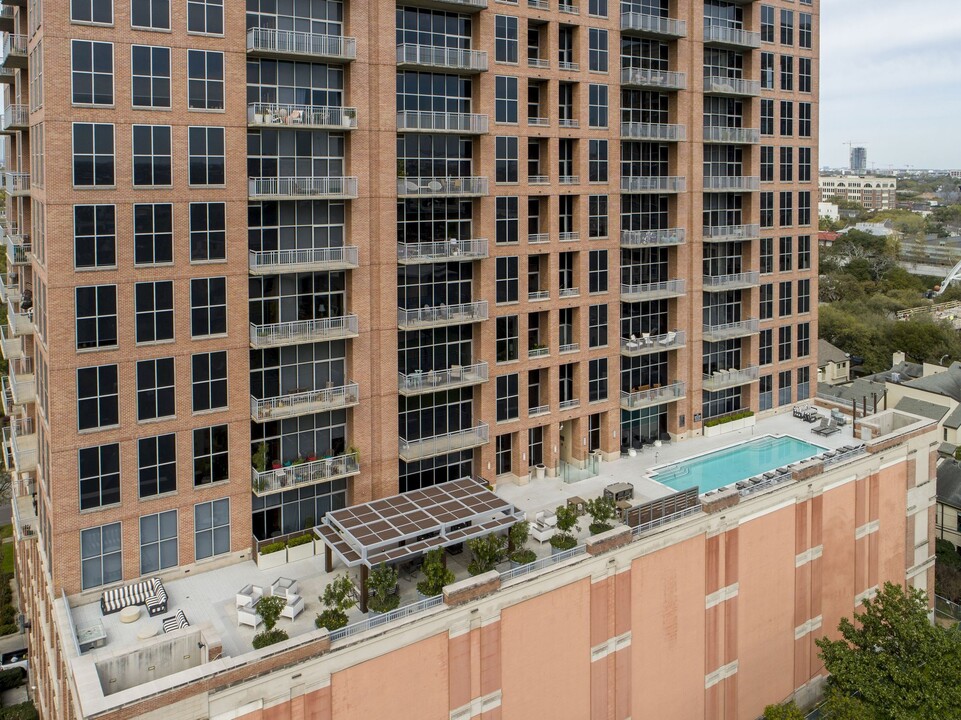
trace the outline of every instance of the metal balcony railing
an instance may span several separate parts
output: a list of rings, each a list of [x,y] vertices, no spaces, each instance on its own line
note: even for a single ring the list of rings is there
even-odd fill
[[[265,274],[322,271],[333,271],[357,268],[359,265],[358,246],[345,246],[343,247],[291,249],[268,251],[249,251],[249,269],[252,274],[260,275]]]
[[[478,12],[488,7],[488,0],[409,0],[406,4],[434,9],[448,9],[460,13],[471,13]]]
[[[578,297],[580,294],[579,287],[568,287],[559,289],[559,298],[567,298]]]
[[[550,242],[550,237],[549,233],[534,233],[528,235],[528,244],[534,245],[535,244],[545,244]]]
[[[528,7],[534,8],[534,9],[546,11],[549,10],[549,0],[527,0]]]
[[[685,397],[686,387],[684,382],[678,381],[664,386],[640,390],[632,392],[620,391],[620,404],[621,408],[630,411],[674,402]]]
[[[528,410],[528,417],[535,417],[543,415],[549,414],[550,410],[549,405],[539,405],[541,406],[530,407]]]
[[[528,358],[531,359],[549,357],[550,353],[550,348],[546,347],[535,347],[529,348],[528,353]]]
[[[711,94],[717,94],[752,97],[760,95],[761,89],[760,81],[747,80],[742,78],[735,78],[719,76],[710,76],[703,79],[703,92]]]
[[[752,32],[741,29],[719,25],[706,25],[704,28],[704,42],[714,44],[729,45],[744,48],[756,49],[761,47],[761,34],[758,32]]]
[[[578,15],[579,13],[579,7],[563,0],[558,5],[559,12],[567,14]]]
[[[306,56],[331,60],[351,61],[356,59],[356,38],[349,37],[264,28],[250,28],[247,33],[247,52],[274,55],[287,55]]]
[[[488,178],[471,176],[434,177],[428,176],[418,177],[401,177],[397,179],[397,192],[400,197],[473,197],[486,196],[489,192]]]
[[[410,462],[482,446],[489,442],[489,424],[480,422],[474,427],[423,438],[408,440],[399,436],[399,457],[406,462]]]
[[[559,184],[574,185],[580,182],[578,175],[560,175],[558,179]]]
[[[675,124],[632,122],[621,122],[621,140],[644,140],[667,141],[682,141],[686,139],[686,129],[684,125]]]
[[[9,377],[12,399],[15,404],[21,405],[34,402],[36,397],[36,388],[33,359],[29,357],[24,357],[9,362]]]
[[[17,337],[12,336],[5,325],[0,324],[0,351],[5,359],[9,361],[23,357],[23,345],[21,340]]]
[[[489,129],[489,116],[485,114],[433,112],[407,111],[397,113],[397,131],[402,132],[419,132],[473,134],[486,134]]]
[[[4,33],[3,38],[2,46],[0,46],[0,65],[7,67],[25,67],[27,58],[28,36],[22,34]]]
[[[755,287],[759,284],[760,277],[758,272],[753,271],[722,275],[709,275],[703,277],[703,290],[706,292],[717,292]]]
[[[638,356],[678,349],[684,347],[686,343],[686,334],[681,329],[658,335],[652,335],[643,332],[640,336],[633,335],[629,338],[620,338],[620,349],[622,355],[631,356]]]
[[[532,116],[528,116],[528,122],[527,120],[529,126],[548,127],[550,124],[550,120],[546,117]]]
[[[580,348],[578,343],[564,343],[560,345],[558,350],[559,354],[567,354],[579,352]]]
[[[251,177],[248,181],[249,186],[248,191],[249,198],[254,199],[264,198],[271,199],[355,199],[358,195],[358,181],[356,177]]]
[[[22,294],[17,284],[16,278],[8,273],[0,274],[0,302],[6,302],[11,301],[17,303],[22,299]]]
[[[745,225],[709,226],[704,226],[702,229],[703,241],[708,242],[745,241],[758,239],[760,236],[760,228],[759,224],[747,224]]]
[[[620,242],[621,247],[644,247],[675,246],[683,244],[686,238],[686,232],[684,228],[669,228],[654,230],[622,230]]]
[[[574,231],[572,232],[560,232],[558,236],[560,242],[577,242],[580,238],[579,232]]]
[[[266,103],[249,103],[248,108],[248,125],[257,126],[288,126],[296,128],[343,130],[357,129],[357,109],[348,107]]]
[[[443,305],[433,308],[428,306],[418,309],[408,309],[398,308],[398,327],[403,330],[411,330],[429,327],[437,327],[449,325],[456,325],[483,321],[488,319],[488,304],[486,300],[452,305]]]
[[[528,302],[536,302],[545,301],[550,299],[550,294],[549,290],[532,290],[528,292]]]
[[[36,471],[38,456],[37,436],[33,421],[30,417],[13,419],[9,427],[9,441],[10,453],[13,459],[15,470],[20,473]]]
[[[259,496],[287,490],[305,485],[326,482],[358,474],[360,470],[359,460],[355,452],[279,468],[260,471],[251,467],[251,488],[254,494]]]
[[[685,294],[686,281],[682,279],[672,279],[665,281],[652,283],[634,284],[620,284],[620,298],[622,302],[638,302],[677,297]]]
[[[488,241],[485,237],[475,239],[454,239],[446,241],[414,243],[399,243],[397,248],[398,256],[398,263],[407,265],[454,261],[470,261],[489,257]]]
[[[703,375],[702,384],[702,388],[707,391],[711,392],[747,384],[757,381],[759,377],[759,366],[750,366],[742,369],[737,369],[719,370],[712,373]]]
[[[564,128],[579,128],[579,120],[574,118],[560,118],[558,122],[559,127]]]
[[[740,144],[756,144],[760,142],[760,130],[755,128],[704,126],[704,142],[709,143]]]
[[[666,38],[681,38],[687,35],[686,21],[643,13],[633,12],[621,12],[621,32],[632,32]]]
[[[7,306],[8,324],[12,336],[17,337],[26,335],[30,335],[34,333],[33,315],[33,309],[17,312],[14,308],[14,303],[8,302]]]
[[[488,71],[488,57],[487,52],[410,43],[397,46],[396,62],[399,66],[415,66],[444,69],[472,73]]]
[[[260,325],[250,324],[250,343],[252,347],[260,348],[328,341],[356,337],[358,333],[358,319],[356,315],[346,315],[344,316]]]
[[[579,71],[579,63],[570,61],[559,60],[558,65],[558,69],[565,71],[575,72]]]
[[[549,59],[536,57],[528,57],[528,66],[533,68],[542,69],[549,69],[550,65]]]
[[[649,177],[621,176],[621,193],[675,193],[684,192],[686,188],[686,178],[678,176],[653,176]]]
[[[754,318],[744,320],[735,322],[720,324],[703,324],[702,329],[703,339],[707,342],[717,342],[725,340],[754,335],[759,332],[759,320]]]
[[[29,264],[32,248],[28,235],[21,235],[14,232],[7,232],[4,239],[6,247],[8,263],[14,265],[24,265]]]
[[[22,172],[7,172],[5,175],[5,188],[8,193],[15,196],[24,195],[30,193],[30,173]]]
[[[687,88],[686,73],[679,72],[627,67],[621,69],[621,84],[629,86],[667,90],[683,90]]]
[[[559,406],[558,405],[560,411],[564,411],[578,408],[580,405],[580,399],[578,398],[569,399],[560,401]]]
[[[357,405],[359,401],[359,389],[357,383],[349,383],[342,386],[296,391],[269,398],[250,397],[251,418],[258,422],[343,409]]]
[[[528,184],[538,185],[549,184],[549,177],[546,175],[528,175]]]
[[[725,192],[749,192],[759,190],[760,186],[760,178],[756,176],[704,176],[704,191]]]
[[[398,385],[400,394],[407,396],[418,395],[480,384],[489,381],[489,369],[486,361],[465,366],[455,365],[445,370],[416,371],[409,373],[398,373]]]
[[[24,129],[29,126],[29,109],[27,105],[17,104],[13,104],[7,106],[4,110],[2,118],[2,128],[4,131],[14,129]]]

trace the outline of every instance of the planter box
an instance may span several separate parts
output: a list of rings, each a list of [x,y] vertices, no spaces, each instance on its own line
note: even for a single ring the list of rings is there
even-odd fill
[[[704,437],[713,437],[755,426],[757,420],[756,416],[751,416],[742,419],[709,427],[704,427]]]
[[[287,563],[287,548],[279,551],[267,554],[258,554],[257,559],[257,565],[259,570],[267,570],[279,567]]]
[[[314,556],[314,541],[293,547],[287,547],[287,562],[293,562],[310,558]]]

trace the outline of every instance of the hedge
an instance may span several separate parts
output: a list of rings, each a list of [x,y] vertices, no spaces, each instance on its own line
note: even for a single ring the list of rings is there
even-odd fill
[[[0,720],[38,720],[39,716],[34,704],[30,701],[3,708],[0,708]]]
[[[725,416],[712,419],[704,422],[704,427],[712,427],[725,424],[753,416],[755,412],[748,410],[743,410]]]
[[[303,535],[297,536],[289,539],[287,542],[287,547],[294,547],[302,545],[311,543],[313,540],[313,536],[310,534],[305,534]]]

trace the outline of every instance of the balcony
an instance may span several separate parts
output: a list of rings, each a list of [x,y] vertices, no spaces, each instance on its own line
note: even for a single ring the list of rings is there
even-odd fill
[[[274,420],[345,409],[357,405],[359,401],[359,389],[355,382],[341,386],[299,391],[268,398],[250,398],[251,418],[257,422],[266,422]]]
[[[579,72],[579,63],[570,61],[559,60],[558,64],[558,68],[563,71],[575,72]]]
[[[416,371],[407,374],[398,372],[398,386],[400,395],[413,396],[477,385],[487,382],[489,378],[488,363],[482,362],[465,366],[455,365],[448,369],[438,371],[432,370],[426,372]]]
[[[468,74],[473,74],[488,71],[488,57],[486,52],[409,43],[397,46],[396,60],[398,67],[413,67],[448,70]]]
[[[760,178],[757,176],[704,176],[704,192],[750,192],[759,190],[760,186]]]
[[[252,28],[247,31],[247,53],[251,55],[270,57],[285,57],[319,59],[331,61],[349,62],[356,59],[356,38],[265,28]]]
[[[285,126],[293,128],[340,130],[352,130],[357,128],[357,108],[265,103],[249,103],[248,108],[248,125],[256,127],[270,127]]]
[[[749,241],[759,239],[760,235],[760,228],[759,224],[748,224],[746,225],[710,226],[702,227],[703,242],[709,242]]]
[[[682,228],[669,228],[654,230],[621,230],[620,246],[624,248],[665,247],[678,246],[684,244],[686,237],[686,231]]]
[[[2,406],[4,415],[9,416],[14,414],[16,410],[9,378],[8,376],[0,376],[0,406]]]
[[[436,177],[426,176],[418,177],[398,177],[397,182],[397,192],[399,197],[480,197],[488,195],[488,177],[467,176]]]
[[[33,421],[30,417],[12,419],[10,426],[2,429],[4,442],[10,453],[5,453],[5,457],[12,461],[13,467],[7,462],[8,470],[20,473],[34,472],[37,468],[38,452],[37,436]]]
[[[28,36],[19,34],[4,33],[3,38],[2,46],[0,46],[0,63],[4,68],[15,69],[25,69],[27,65]]]
[[[568,287],[559,289],[559,297],[562,299],[579,297],[580,293],[579,287]]]
[[[557,235],[560,242],[576,242],[580,240],[579,232],[575,231],[571,232],[561,232]]]
[[[560,118],[557,125],[561,128],[574,129],[579,128],[579,120],[572,118]]]
[[[710,374],[704,374],[702,381],[702,389],[709,392],[714,392],[730,388],[749,384],[758,380],[759,376],[759,366],[750,366],[743,369],[718,370]]]
[[[9,328],[13,337],[19,337],[34,334],[33,313],[32,309],[22,312],[15,312],[13,302],[8,302],[7,307],[7,319]]]
[[[704,128],[703,142],[708,143],[735,144],[758,144],[760,141],[760,131],[756,128],[726,127],[708,126]]]
[[[0,352],[6,360],[11,361],[23,357],[23,350],[22,343],[20,339],[10,334],[8,329],[4,325],[0,325]]]
[[[530,126],[545,127],[549,127],[551,121],[546,117],[532,116],[528,116],[527,124]]]
[[[622,122],[620,132],[622,140],[642,140],[675,142],[686,140],[686,126],[677,124],[630,122]]]
[[[712,275],[703,277],[703,292],[722,292],[732,290],[740,290],[753,288],[758,286],[760,280],[759,273],[754,271],[723,275]]]
[[[28,235],[22,235],[17,233],[16,228],[12,228],[4,234],[4,240],[6,248],[8,264],[13,265],[25,265],[30,263],[30,256],[32,248]]]
[[[636,357],[674,350],[686,347],[686,335],[684,331],[676,330],[664,334],[652,336],[648,333],[644,333],[639,337],[633,335],[629,338],[620,338],[620,352],[622,356],[631,357]]]
[[[550,294],[549,290],[532,290],[528,292],[528,302],[539,302],[546,301],[550,299]]]
[[[14,8],[10,5],[0,6],[0,31],[10,33],[15,29],[14,16]]]
[[[30,190],[30,174],[23,172],[5,172],[4,184],[7,193],[14,196],[24,196],[29,194]]]
[[[577,15],[579,14],[579,7],[565,0],[560,0],[558,7],[559,12],[566,14]]]
[[[672,403],[685,397],[686,387],[684,382],[679,381],[660,387],[654,387],[647,389],[642,389],[632,392],[620,391],[620,406],[622,410],[632,411]]]
[[[9,301],[17,303],[22,299],[22,294],[19,288],[15,277],[11,277],[9,273],[0,274],[0,301],[5,303]]]
[[[398,308],[398,326],[400,330],[408,331],[434,327],[439,327],[484,321],[488,319],[488,301],[478,301],[447,306],[443,305],[433,308],[428,306],[418,309],[409,309]]]
[[[249,272],[254,275],[323,271],[338,271],[352,269],[359,267],[358,250],[357,246],[347,246],[343,247],[295,249],[268,251],[249,251]]]
[[[358,182],[356,177],[281,177],[277,178],[261,177],[248,178],[248,196],[250,200],[265,199],[269,200],[340,199],[355,199],[358,195]]]
[[[560,175],[558,179],[559,184],[566,185],[574,185],[579,184],[580,180],[578,175]]]
[[[546,175],[528,175],[528,184],[533,185],[545,185],[549,184],[549,177]]]
[[[16,71],[10,68],[0,66],[0,84],[6,84],[11,85],[15,82],[16,76]]]
[[[621,176],[621,193],[643,194],[680,193],[686,190],[686,181],[684,177],[674,176],[655,176],[647,177]]]
[[[13,104],[6,107],[3,113],[0,129],[4,132],[21,131],[26,130],[29,126],[29,109],[27,105],[17,104]]]
[[[747,80],[740,78],[736,78],[716,76],[705,77],[703,83],[703,92],[709,94],[750,97],[755,97],[760,96],[761,89],[760,81]]]
[[[539,69],[550,69],[550,63],[549,59],[536,57],[528,57],[528,66],[532,68]]]
[[[567,354],[576,353],[580,351],[579,343],[564,343],[559,346],[559,355]]]
[[[548,11],[550,6],[549,4],[549,0],[527,0],[528,7],[530,7],[537,10]]]
[[[702,327],[702,333],[704,342],[720,342],[726,340],[748,337],[759,333],[759,320],[754,318],[744,320],[735,322],[720,324],[704,324]]]
[[[685,38],[687,34],[686,21],[652,15],[646,13],[628,12],[621,12],[621,32],[636,34],[668,39]]]
[[[528,244],[531,245],[546,244],[550,242],[550,237],[549,233],[534,233],[528,235]]]
[[[488,0],[405,0],[405,5],[441,10],[452,11],[458,13],[465,14],[476,13],[488,7]]]
[[[684,90],[687,86],[685,73],[641,68],[628,68],[621,69],[621,84],[632,87],[660,90]]]
[[[255,495],[262,496],[295,488],[300,486],[327,482],[359,474],[360,470],[359,460],[355,453],[351,453],[307,462],[276,469],[269,469],[261,472],[251,467],[251,489]]]
[[[625,302],[640,302],[680,297],[685,294],[686,281],[682,279],[673,279],[661,282],[638,284],[621,284],[620,289],[620,301]]]
[[[33,360],[25,357],[18,360],[11,361],[9,365],[9,386],[13,403],[18,406],[34,402],[36,398],[36,387]]]
[[[756,49],[761,47],[761,36],[759,32],[752,32],[741,29],[719,25],[706,25],[704,29],[704,43],[709,45],[728,46],[744,49]]]
[[[358,337],[358,319],[355,314],[336,317],[261,325],[250,324],[250,345],[255,348],[261,348],[322,342]]]
[[[550,349],[546,346],[535,346],[528,349],[528,358],[531,359],[546,358],[550,356]]]
[[[487,238],[462,240],[454,239],[447,241],[415,243],[399,243],[397,248],[398,256],[398,263],[402,265],[412,265],[451,262],[469,262],[479,259],[487,258],[489,254]]]
[[[405,111],[397,113],[397,132],[413,132],[452,133],[466,135],[475,135],[486,134],[489,129],[489,115],[483,114],[432,112]]]
[[[559,402],[558,409],[562,411],[570,410],[578,408],[580,405],[580,398],[571,398],[573,399],[562,400]]]
[[[411,462],[483,446],[489,442],[489,424],[480,422],[474,427],[414,440],[407,440],[403,437],[399,437],[399,458],[406,462]]]
[[[546,415],[550,413],[550,405],[541,405],[528,408],[528,417],[532,418],[541,416]]]

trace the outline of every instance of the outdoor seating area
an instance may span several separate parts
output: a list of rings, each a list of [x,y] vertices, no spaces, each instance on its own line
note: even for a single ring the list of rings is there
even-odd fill
[[[183,610],[178,610],[176,614],[172,616],[163,619],[162,624],[164,634],[189,627],[190,625]]]
[[[798,405],[793,407],[792,416],[809,423],[817,422],[821,417],[818,411],[815,407],[804,405]]]
[[[835,418],[831,417],[829,418],[821,418],[819,425],[811,429],[812,433],[825,437],[842,431]]]
[[[285,598],[286,603],[281,612],[281,617],[294,621],[306,608],[304,598],[299,594],[299,585],[297,580],[280,576],[267,587],[269,596]],[[257,611],[257,605],[264,596],[264,588],[256,585],[250,584],[238,591],[235,598],[235,602],[237,610],[237,624],[257,628],[264,622]]]
[[[626,348],[630,351],[636,351],[644,348],[659,347],[669,347],[675,344],[678,335],[677,331],[670,331],[665,334],[660,336],[654,337],[648,332],[642,333],[639,339],[635,334],[631,334],[629,339],[626,343]]]
[[[142,605],[146,607],[149,615],[154,616],[167,611],[167,595],[162,582],[159,578],[152,578],[127,585],[107,590],[103,593],[100,602],[102,614],[106,615],[121,611],[130,606],[137,606]]]

